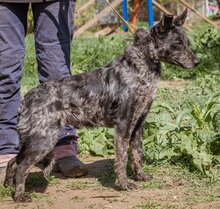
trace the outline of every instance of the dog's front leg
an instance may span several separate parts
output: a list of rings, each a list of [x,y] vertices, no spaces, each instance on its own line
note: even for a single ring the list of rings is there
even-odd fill
[[[130,140],[129,134],[125,134],[126,132],[125,130],[119,129],[116,128],[115,139],[115,147],[116,151],[115,162],[115,170],[117,177],[118,183],[121,189],[124,190],[130,189],[135,186],[131,184],[128,184],[127,175],[126,171],[128,158],[128,152],[127,154],[129,143],[129,138]]]
[[[140,127],[135,127],[135,128],[132,134],[130,142],[130,153],[132,166],[135,176],[135,180],[138,181],[145,181],[153,179],[151,175],[146,175],[144,172],[142,162],[143,149],[142,148],[142,140],[143,134],[144,120]]]

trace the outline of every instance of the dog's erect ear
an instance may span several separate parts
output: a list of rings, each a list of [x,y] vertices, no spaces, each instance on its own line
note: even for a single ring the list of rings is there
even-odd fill
[[[174,24],[177,26],[182,26],[184,23],[187,17],[188,10],[186,9],[185,9],[182,14],[181,14],[174,19]]]
[[[169,30],[171,28],[173,21],[173,15],[169,15],[165,14],[164,15],[161,21],[160,22],[161,27],[165,29],[165,30]]]
[[[163,18],[161,19],[159,23],[154,26],[151,30],[152,33],[162,33],[170,29],[171,29],[171,28],[173,21],[173,15],[164,14]]]
[[[146,39],[148,35],[148,31],[146,29],[142,28],[138,28],[135,32],[134,38],[136,41],[140,39]]]

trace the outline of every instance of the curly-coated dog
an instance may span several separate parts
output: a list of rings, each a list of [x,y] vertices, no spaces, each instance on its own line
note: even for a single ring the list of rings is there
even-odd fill
[[[80,74],[54,81],[47,82],[29,91],[22,101],[19,111],[19,116],[18,129],[21,139],[21,145],[19,154],[9,162],[5,181],[5,185],[12,185],[15,179],[16,189],[14,197],[14,201],[30,201],[29,197],[25,197],[25,180],[32,167],[44,158],[51,155],[51,152],[58,141],[59,135],[65,124],[70,124],[78,128],[87,127],[113,127],[115,130],[115,170],[120,188],[125,190],[131,186],[128,182],[127,178],[126,169],[128,158],[127,150],[130,146],[132,167],[137,181],[144,181],[148,178],[144,173],[142,166],[142,138],[144,121],[154,99],[158,85],[161,72],[161,62],[166,62],[189,69],[196,67],[199,63],[198,59],[189,47],[189,40],[182,27],[188,14],[186,9],[182,14],[176,17],[169,15],[164,15],[160,22],[150,29],[146,29],[140,28],[135,31],[133,43],[125,49],[124,53],[105,67],[96,70],[92,72]],[[49,166],[44,171],[45,176],[48,176],[54,164],[54,160],[52,156]]]

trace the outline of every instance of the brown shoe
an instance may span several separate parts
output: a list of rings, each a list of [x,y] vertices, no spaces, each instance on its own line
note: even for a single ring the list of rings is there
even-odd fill
[[[71,156],[69,157],[63,158],[56,161],[56,164],[53,170],[55,172],[61,172],[63,176],[68,177],[74,178],[79,177],[81,177],[89,173],[88,172],[88,171],[85,164],[80,161],[76,156]]]

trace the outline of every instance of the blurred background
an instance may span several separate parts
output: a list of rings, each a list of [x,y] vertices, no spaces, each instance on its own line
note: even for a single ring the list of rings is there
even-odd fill
[[[206,23],[213,25],[208,20],[212,21],[214,26],[220,25],[220,0],[180,0],[182,1],[174,0],[130,0],[122,0],[120,1],[110,0],[110,2],[117,6],[115,7],[122,15],[127,21],[134,25],[147,27],[150,20],[152,18],[157,22],[161,17],[163,13],[170,13],[176,15],[180,14],[184,9],[188,7],[189,11],[187,22],[187,27],[190,31],[195,25]],[[125,32],[126,30],[125,26],[123,29],[122,23],[118,17],[108,6],[105,0],[78,0],[77,2],[75,20],[76,27],[76,31],[84,26],[83,31],[80,31],[80,34],[76,32],[77,36],[85,32],[95,32],[99,35],[98,31],[101,31],[100,34],[103,35],[109,34],[116,31],[119,32],[122,28]],[[29,33],[33,31],[33,23],[32,14],[30,9],[28,20],[28,31]],[[153,2],[152,3],[153,18],[149,13],[150,9],[149,6],[149,2]],[[91,19],[93,21],[91,24]]]

